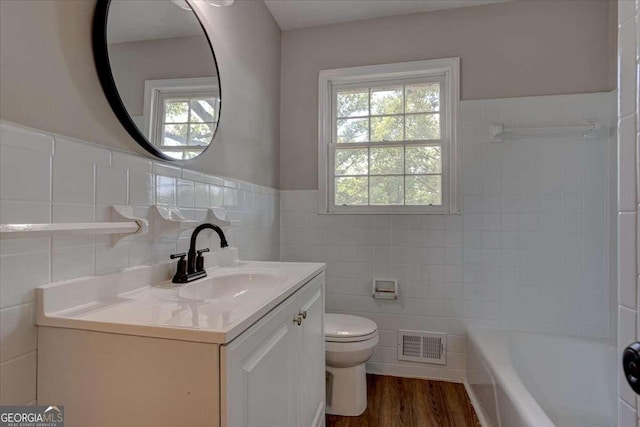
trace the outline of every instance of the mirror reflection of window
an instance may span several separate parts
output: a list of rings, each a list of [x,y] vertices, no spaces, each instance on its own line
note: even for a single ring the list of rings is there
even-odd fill
[[[216,79],[210,78],[189,78],[185,79],[150,80],[145,82],[144,110],[142,123],[149,141],[159,150],[172,159],[181,160],[188,160],[202,153],[210,143],[215,133],[219,118],[220,104],[219,90]]]
[[[107,46],[112,75],[117,91],[130,119],[141,135],[151,147],[169,159],[186,160],[197,156],[203,152],[211,142],[217,128],[220,111],[220,91],[217,66],[209,41],[194,12],[189,8],[184,8],[175,2],[144,0],[112,0],[108,11],[107,34]]]
[[[217,93],[213,91],[200,91],[202,92],[186,93],[181,94],[175,92],[164,95],[159,95],[161,103],[153,120],[156,131],[153,143],[163,152],[173,158],[180,160],[186,160],[197,156],[208,146],[214,134],[218,122],[219,100]]]
[[[165,99],[163,106],[163,129],[161,140],[156,142],[163,152],[177,159],[191,159],[201,153],[202,149],[208,145],[212,138],[214,129],[216,124],[214,106],[216,102],[214,98],[195,98],[177,98]]]

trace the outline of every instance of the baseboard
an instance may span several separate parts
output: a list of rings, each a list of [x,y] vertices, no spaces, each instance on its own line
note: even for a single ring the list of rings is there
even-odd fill
[[[400,365],[384,363],[377,363],[374,365],[366,364],[366,372],[369,374],[381,375],[405,378],[414,378],[435,381],[441,381],[455,383],[464,383],[464,379],[455,377],[443,377],[440,373],[440,368],[426,367],[420,367]]]
[[[465,379],[463,383],[468,396],[479,420],[482,427],[493,427],[485,413],[470,385]]]

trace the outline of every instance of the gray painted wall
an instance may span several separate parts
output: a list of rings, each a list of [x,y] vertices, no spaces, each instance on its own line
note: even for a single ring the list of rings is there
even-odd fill
[[[0,118],[36,128],[78,138],[122,150],[145,154],[118,122],[104,96],[95,71],[91,46],[91,29],[95,0],[1,0],[0,8]],[[223,102],[220,129],[212,147],[200,158],[185,164],[188,168],[274,187],[278,185],[279,137],[280,31],[265,5],[259,1],[237,1],[232,7],[218,8],[201,4],[197,5],[212,40],[220,68]]]
[[[548,1],[522,1],[385,18],[282,32],[280,189],[317,189],[317,86],[319,70],[355,66],[461,56],[461,95],[464,100],[607,91],[615,89],[616,3],[603,0],[562,0]]]

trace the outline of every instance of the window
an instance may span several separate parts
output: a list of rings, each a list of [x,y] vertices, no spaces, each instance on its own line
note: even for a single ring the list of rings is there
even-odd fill
[[[458,101],[459,61],[455,58],[449,59],[321,71],[319,83],[320,106],[319,125],[320,182],[321,212],[330,213],[448,213],[457,211],[456,124]]]
[[[220,99],[216,78],[193,78],[191,79],[178,79],[147,81],[145,85],[145,119],[150,139],[159,150],[170,157],[181,160],[190,159],[200,154],[211,142],[218,123]]]

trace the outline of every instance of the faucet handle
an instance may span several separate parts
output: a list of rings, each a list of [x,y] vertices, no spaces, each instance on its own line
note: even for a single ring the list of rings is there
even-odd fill
[[[184,258],[186,257],[187,253],[179,253],[177,254],[171,254],[170,257],[172,259],[179,258],[177,265],[177,269],[175,274],[172,280],[173,283],[187,283],[187,264]]]
[[[208,248],[204,248],[206,249],[197,250],[196,264],[195,267],[196,272],[204,271],[204,259],[201,253],[208,252],[211,250]]]

